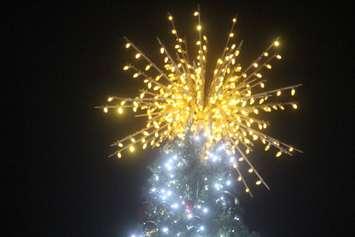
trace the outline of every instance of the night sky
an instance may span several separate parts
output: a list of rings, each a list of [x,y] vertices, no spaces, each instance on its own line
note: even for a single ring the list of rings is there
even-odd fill
[[[24,127],[23,155],[19,154],[6,157],[7,162],[14,171],[7,178],[11,183],[9,214],[4,215],[9,222],[4,229],[12,236],[63,237],[124,237],[139,222],[142,210],[142,189],[149,175],[146,167],[159,155],[158,151],[141,152],[120,161],[106,158],[113,150],[109,146],[114,139],[122,137],[144,125],[144,120],[134,120],[131,113],[119,118],[116,114],[106,115],[93,107],[104,103],[108,95],[135,96],[138,88],[144,84],[128,77],[121,69],[131,55],[124,50],[123,36],[127,36],[156,60],[158,55],[157,35],[166,43],[172,42],[166,17],[168,11],[174,15],[178,27],[190,41],[193,36],[193,13],[197,3],[138,1],[117,1],[80,2],[46,1],[31,5],[18,5],[16,10],[9,11],[8,25],[15,34],[16,73],[22,74],[18,80],[23,91],[23,113],[20,118]],[[342,236],[355,220],[350,191],[354,189],[352,169],[354,164],[353,125],[354,99],[352,88],[354,58],[350,43],[351,34],[354,29],[350,16],[351,7],[334,0],[330,6],[324,0],[322,5],[289,1],[260,3],[249,1],[200,1],[203,23],[209,37],[209,62],[214,62],[223,47],[231,18],[237,13],[239,17],[238,35],[244,42],[241,57],[244,65],[252,60],[277,36],[281,37],[283,59],[269,74],[269,88],[300,83],[304,83],[296,95],[301,105],[300,110],[268,115],[272,122],[269,133],[302,149],[304,153],[293,157],[276,160],[269,154],[258,152],[252,154],[258,168],[271,187],[271,192],[261,188],[257,190],[253,199],[243,193],[240,197],[246,224],[264,237]]]

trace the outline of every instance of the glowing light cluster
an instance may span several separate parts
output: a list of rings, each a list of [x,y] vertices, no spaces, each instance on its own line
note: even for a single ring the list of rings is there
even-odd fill
[[[261,113],[284,110],[288,107],[292,109],[298,109],[299,105],[295,102],[279,102],[275,99],[286,95],[295,96],[297,87],[301,84],[270,90],[264,90],[266,86],[265,72],[272,69],[273,61],[283,59],[278,51],[281,45],[279,39],[274,40],[248,67],[243,67],[238,60],[240,54],[242,43],[237,43],[235,29],[238,18],[232,18],[232,25],[223,51],[217,61],[209,82],[206,75],[207,47],[208,40],[201,22],[201,14],[199,10],[192,14],[196,21],[195,30],[197,34],[194,44],[196,53],[192,60],[188,50],[187,43],[176,29],[173,16],[169,14],[168,19],[171,26],[171,33],[174,39],[173,53],[169,53],[167,47],[158,39],[160,47],[159,51],[162,57],[162,67],[158,66],[139,49],[134,43],[127,39],[125,47],[132,55],[134,62],[123,66],[123,70],[136,79],[142,80],[145,86],[137,97],[127,98],[112,96],[108,98],[108,104],[99,107],[106,113],[113,110],[120,114],[129,109],[137,112],[136,117],[146,117],[147,121],[144,128],[114,143],[118,148],[114,154],[120,159],[124,151],[135,152],[138,146],[145,150],[148,146],[157,147],[166,142],[170,142],[177,138],[184,141],[190,135],[202,146],[201,159],[208,160],[217,160],[212,151],[221,144],[228,155],[233,156],[239,161],[245,161],[249,167],[248,171],[258,176],[257,185],[262,183],[268,187],[247,157],[253,150],[255,143],[259,141],[265,146],[265,151],[274,148],[274,153],[276,157],[286,154],[290,155],[299,150],[264,133],[265,129],[271,124],[261,118]],[[236,163],[232,163],[233,167],[239,175],[238,179],[244,183],[246,192],[250,191]]]
[[[154,169],[149,192],[154,208],[147,211],[157,219],[151,220],[146,220],[145,225],[148,221],[152,226],[147,229],[136,232],[130,236],[161,236],[159,235],[151,235],[159,233],[163,236],[167,234],[170,236],[187,236],[186,233],[202,236],[209,236],[209,224],[214,215],[218,212],[224,213],[233,208],[237,205],[237,199],[232,191],[238,183],[232,181],[233,171],[228,165],[218,171],[212,168],[202,171],[200,180],[195,178],[192,180],[184,179],[185,173],[191,164],[193,158],[189,158],[178,153],[175,148],[174,151],[167,149],[160,165]],[[198,183],[199,185],[197,197],[193,197],[189,194],[190,188],[194,187]],[[220,151],[221,162],[227,161],[225,152]],[[234,223],[239,223],[239,217],[235,213],[232,217]],[[218,168],[222,168],[217,163],[211,161],[211,167]],[[163,207],[163,211],[155,207]],[[235,231],[235,225],[230,231]],[[202,160],[197,163],[201,164]]]

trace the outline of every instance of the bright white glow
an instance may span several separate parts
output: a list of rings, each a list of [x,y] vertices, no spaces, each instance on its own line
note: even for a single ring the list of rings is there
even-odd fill
[[[169,229],[167,227],[163,227],[162,230],[163,233],[168,233]]]
[[[166,169],[169,171],[173,170],[172,169],[172,167],[169,161],[165,164]]]
[[[209,155],[212,157],[212,161],[215,162],[219,160],[219,157],[214,154]]]
[[[220,191],[220,190],[222,187],[222,185],[218,183],[217,183],[214,185],[216,190],[219,191]]]
[[[231,184],[231,180],[227,180],[226,183],[227,186],[230,186]]]
[[[206,208],[203,208],[203,213],[206,213],[204,214],[208,213],[208,208],[204,207]]]
[[[188,219],[191,219],[193,217],[191,213],[190,212],[187,216]]]
[[[178,203],[175,203],[170,206],[174,209],[177,209],[179,207]]]
[[[235,161],[235,157],[230,157],[229,161],[230,163],[234,163]]]

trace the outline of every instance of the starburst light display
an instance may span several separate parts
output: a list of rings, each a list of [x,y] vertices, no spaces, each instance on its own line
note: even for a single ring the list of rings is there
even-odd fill
[[[243,67],[239,60],[242,43],[236,40],[236,29],[237,18],[232,18],[231,27],[224,49],[217,61],[211,76],[206,77],[207,48],[208,40],[201,22],[201,14],[199,10],[192,13],[197,22],[194,28],[196,39],[193,43],[196,52],[193,57],[188,51],[187,41],[177,32],[173,16],[169,14],[167,19],[171,26],[171,34],[174,38],[173,49],[168,51],[167,47],[158,39],[162,61],[161,67],[155,63],[132,42],[126,38],[125,47],[132,56],[133,62],[123,66],[123,70],[136,80],[142,80],[145,85],[139,92],[138,97],[126,98],[114,96],[109,97],[106,104],[99,107],[106,113],[112,110],[121,115],[126,110],[132,110],[136,113],[135,117],[146,117],[145,127],[113,143],[117,148],[114,154],[120,159],[125,151],[135,152],[138,147],[160,147],[163,143],[168,144],[177,139],[183,140],[191,138],[200,141],[201,150],[199,158],[207,162],[215,157],[215,151],[222,147],[227,155],[235,157],[235,161],[232,165],[238,175],[238,179],[244,183],[246,193],[250,190],[238,166],[237,162],[245,162],[248,166],[248,173],[254,173],[257,178],[256,185],[264,184],[268,188],[266,184],[247,156],[253,149],[256,142],[262,143],[265,147],[265,151],[273,148],[276,158],[284,154],[291,155],[298,149],[266,134],[265,131],[270,124],[262,118],[262,114],[289,108],[297,110],[299,106],[295,101],[279,102],[278,98],[289,96],[293,97],[296,93],[296,89],[300,84],[277,89],[265,90],[266,84],[264,73],[272,69],[274,62],[283,59],[279,53],[280,43],[279,39],[274,40],[249,66]],[[205,78],[212,78],[208,82]]]

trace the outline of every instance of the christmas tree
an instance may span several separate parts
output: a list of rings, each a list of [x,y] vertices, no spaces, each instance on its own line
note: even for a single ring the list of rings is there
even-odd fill
[[[168,18],[174,40],[173,53],[158,39],[160,53],[163,59],[163,64],[160,68],[132,42],[126,38],[125,48],[130,51],[135,62],[124,65],[122,69],[136,79],[141,79],[146,87],[140,91],[138,96],[126,98],[114,96],[107,97],[108,103],[99,107],[106,113],[113,109],[121,115],[126,108],[137,112],[136,117],[142,117],[147,119],[145,127],[113,143],[118,149],[111,155],[121,159],[124,152],[128,151],[132,153],[139,147],[145,149],[149,146],[162,149],[164,155],[151,166],[152,176],[149,182],[149,186],[144,225],[133,237],[159,236],[212,237],[253,236],[241,222],[238,203],[235,192],[242,190],[235,188],[237,181],[241,184],[245,192],[252,196],[251,187],[248,183],[252,178],[255,185],[269,187],[254,166],[249,156],[258,142],[264,145],[265,151],[274,150],[274,154],[278,159],[284,154],[290,155],[301,151],[294,147],[266,134],[265,130],[271,125],[260,114],[283,110],[287,108],[298,109],[297,102],[281,102],[276,99],[286,95],[295,96],[298,85],[288,86],[276,89],[264,90],[266,83],[264,72],[271,70],[275,61],[283,59],[279,53],[280,43],[279,39],[274,40],[250,65],[244,68],[239,62],[239,58],[242,42],[236,42],[235,28],[238,18],[232,18],[232,25],[222,55],[218,58],[210,82],[206,83],[207,48],[208,40],[201,22],[201,14],[199,9],[192,14],[197,22],[195,29],[197,33],[194,44],[196,53],[191,60],[186,40],[178,33],[173,16],[169,14]]]
[[[208,161],[201,159],[196,159],[201,152],[201,143],[204,142],[204,135],[192,137],[186,141],[175,141],[169,146],[163,148],[162,156],[154,162],[150,168],[151,174],[149,181],[146,198],[144,205],[144,224],[129,236],[132,237],[152,237],[169,236],[192,237],[255,237],[259,236],[254,232],[251,234],[243,223],[240,214],[240,207],[238,201],[235,187],[238,182],[235,178],[234,170],[233,166],[238,165],[234,156],[228,156],[224,151],[224,147],[222,143],[213,151],[213,158]]]

